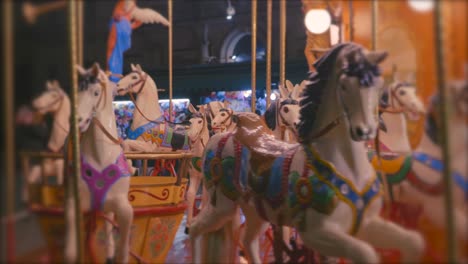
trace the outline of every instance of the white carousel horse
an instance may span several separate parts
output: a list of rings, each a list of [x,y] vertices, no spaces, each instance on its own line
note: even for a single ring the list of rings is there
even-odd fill
[[[130,229],[133,218],[133,209],[128,199],[128,193],[131,174],[118,138],[115,116],[112,103],[113,99],[113,89],[105,73],[100,69],[98,64],[94,64],[91,69],[86,70],[79,66],[76,66],[81,78],[80,83],[80,90],[78,94],[78,118],[80,131],[83,133],[80,140],[81,156],[81,175],[79,181],[79,194],[82,211],[90,211],[94,214],[100,211],[104,212],[111,219],[116,216],[120,234],[117,261],[121,263],[127,263],[129,256],[129,243]],[[73,196],[68,191],[66,203],[66,221],[67,225],[66,236],[65,258],[67,262],[76,263],[76,233],[75,216]],[[112,225],[105,221],[107,246],[106,253],[108,259],[112,259],[116,251],[112,234]]]
[[[166,121],[162,114],[158,103],[159,99],[158,94],[158,90],[155,83],[151,77],[143,71],[139,64],[135,66],[131,64],[132,72],[125,76],[117,83],[117,87],[119,95],[124,95],[128,93],[135,105],[135,109],[131,126],[128,132],[128,138],[124,142],[124,147],[125,151],[142,151],[146,152],[161,151],[171,151],[176,149],[189,150],[188,137],[185,130],[181,130]],[[138,95],[137,100],[133,100],[133,93]]]
[[[209,133],[205,110],[206,110],[204,105],[200,106],[200,110],[198,112],[190,103],[189,110],[192,115],[189,121],[191,126],[188,130],[188,135],[190,139],[190,145],[193,156],[189,168],[190,184],[187,193],[187,200],[188,204],[187,213],[186,228],[185,232],[187,235],[191,224],[193,216],[193,212],[196,195],[202,180],[202,173],[201,169],[202,165],[202,156],[209,139]],[[206,196],[205,192],[203,187],[202,198]]]
[[[211,127],[212,131],[216,134],[216,133],[229,132],[235,130],[236,124],[232,121],[232,117],[234,113],[233,109],[229,108],[229,103],[226,101],[223,103],[215,101],[217,102],[211,102],[208,104],[210,108],[212,116],[211,121]],[[218,107],[222,105],[224,107]]]
[[[275,138],[289,142],[297,142],[296,135],[297,134],[296,127],[299,122],[299,92],[298,85],[294,86],[288,79],[285,86],[279,85],[280,94],[280,98],[270,104],[264,115],[267,126],[273,131]]]
[[[407,133],[407,125],[406,117],[411,120],[415,121],[425,114],[425,108],[421,98],[416,93],[416,87],[411,83],[414,83],[414,77],[410,76],[403,80],[399,77],[397,72],[395,72],[393,78],[393,82],[389,85],[388,90],[383,96],[384,105],[382,111],[381,117],[388,131],[380,131],[379,139],[384,148],[392,152],[401,153],[408,153],[412,151]]]
[[[439,103],[437,95],[431,102],[429,114],[426,120],[426,131],[423,135],[420,143],[413,153],[391,157],[382,157],[382,166],[377,163],[376,157],[373,157],[374,168],[381,169],[386,173],[387,182],[389,183],[392,200],[406,205],[421,206],[423,215],[435,226],[445,230],[446,226],[445,219],[444,191],[442,175],[443,166],[441,150],[436,135],[440,128],[437,109]],[[454,219],[458,241],[466,245],[468,241],[468,220],[466,215],[468,196],[468,170],[466,166],[468,151],[466,147],[468,143],[467,133],[468,129],[467,117],[468,113],[468,104],[466,98],[468,98],[468,84],[464,83],[454,83],[449,86],[450,92],[449,105],[452,109],[448,120],[449,130],[449,143],[452,160],[451,167],[453,171],[452,176],[454,194],[453,198],[454,212]],[[418,214],[413,210],[406,215],[401,213],[402,220],[409,222],[419,220]],[[390,132],[392,127],[388,127]]]
[[[68,135],[70,127],[69,121],[71,108],[69,97],[61,88],[57,80],[46,82],[46,90],[33,100],[32,105],[35,110],[42,114],[52,113],[53,117],[53,123],[50,137],[47,146],[50,152],[60,152],[64,146],[65,140]],[[42,177],[54,176],[57,180],[57,184],[62,185],[63,181],[63,169],[64,163],[63,159],[44,159],[41,165],[37,165],[33,166],[27,177],[28,183],[35,183]]]
[[[312,73],[309,84],[301,101],[301,121],[298,127],[301,144],[287,144],[275,139],[257,115],[249,113],[239,113],[236,118],[238,128],[232,133],[225,133],[213,136],[208,143],[204,161],[204,175],[211,202],[204,207],[191,225],[192,253],[195,262],[202,262],[198,238],[203,235],[209,238],[211,232],[222,228],[235,216],[237,207],[241,207],[246,217],[246,232],[243,242],[248,259],[253,263],[260,263],[258,238],[268,226],[268,222],[297,228],[304,244],[323,255],[348,258],[357,263],[377,263],[380,259],[373,247],[399,249],[404,262],[416,262],[424,250],[424,239],[416,232],[407,230],[380,217],[382,189],[378,178],[367,157],[367,150],[362,142],[375,137],[377,128],[375,113],[383,83],[377,65],[385,59],[386,52],[370,52],[352,42],[335,46],[315,63],[316,73]],[[208,257],[222,249],[220,244],[206,253]]]

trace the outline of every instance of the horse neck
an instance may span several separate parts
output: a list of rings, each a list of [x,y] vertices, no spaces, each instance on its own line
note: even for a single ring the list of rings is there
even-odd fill
[[[388,132],[380,131],[379,140],[385,145],[395,152],[403,153],[407,152],[411,152],[411,146],[408,138],[406,118],[405,119],[404,113],[394,113],[396,114],[388,113],[383,113],[381,116],[388,129]]]
[[[346,117],[342,117],[340,123],[333,129],[325,135],[315,140],[313,144],[321,157],[334,165],[337,170],[345,177],[351,180],[358,189],[362,189],[365,185],[370,177],[375,173],[368,160],[367,151],[363,142],[356,142],[351,139],[349,126]],[[310,134],[315,134],[319,130],[324,128],[339,116],[343,114],[344,110],[336,92],[337,83],[330,83],[324,93],[322,102],[326,102],[322,106],[316,115],[321,118],[316,120],[316,124]],[[329,79],[336,80],[336,77]]]
[[[209,131],[207,127],[205,126],[200,133],[200,134],[196,142],[194,142],[192,151],[194,156],[199,157],[201,157],[208,142],[209,138]]]
[[[61,103],[59,109],[54,113],[53,124],[52,128],[51,135],[48,142],[48,147],[51,151],[58,152],[63,147],[65,140],[68,135],[70,128],[69,117],[70,119],[71,105],[68,96],[64,95]]]
[[[121,146],[112,141],[93,121],[89,128],[83,135],[81,141],[81,153],[86,156],[86,160],[98,169],[102,169],[115,162],[115,161],[122,151]],[[101,122],[103,126],[115,139],[119,139],[117,131],[115,115],[113,110],[112,101],[112,97],[109,91],[107,91],[107,97],[104,109],[97,112],[95,118]]]
[[[149,122],[146,118],[152,121],[155,120],[161,116],[161,110],[160,110],[158,93],[156,85],[152,79],[148,76],[145,84],[137,98],[136,104],[143,114],[143,115],[135,108],[134,115],[132,125],[132,129],[135,129]]]

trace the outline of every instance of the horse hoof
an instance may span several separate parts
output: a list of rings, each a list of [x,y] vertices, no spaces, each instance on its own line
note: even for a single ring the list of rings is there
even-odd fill
[[[113,264],[114,262],[112,258],[106,258],[106,262],[104,263],[109,264]]]
[[[189,234],[189,227],[185,227],[184,233],[187,235]]]

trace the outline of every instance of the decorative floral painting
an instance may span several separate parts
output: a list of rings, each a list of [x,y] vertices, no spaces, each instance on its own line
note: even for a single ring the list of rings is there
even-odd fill
[[[115,116],[116,114],[117,129],[120,138],[127,139],[127,131],[131,124],[133,117],[133,113],[135,109],[134,104],[130,101],[113,101]],[[174,107],[173,112],[175,122],[181,122],[185,120],[187,116],[187,112],[188,106],[190,102],[189,99],[174,99],[173,102]],[[164,115],[167,120],[169,120],[169,100],[159,100],[159,104]]]

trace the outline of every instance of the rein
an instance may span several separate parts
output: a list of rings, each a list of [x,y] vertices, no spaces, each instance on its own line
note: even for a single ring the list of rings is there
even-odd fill
[[[99,120],[100,119],[94,118],[93,121],[101,130],[112,142],[118,145],[122,144],[123,141],[122,138],[118,138],[118,139],[111,135],[105,128]]]
[[[202,125],[202,129],[198,132],[196,138],[195,136],[195,140],[191,140],[191,143],[192,145],[195,144],[199,139],[201,143],[204,150],[206,148],[205,144],[203,140],[203,138],[201,138],[201,135],[204,130],[207,129],[206,122],[206,118],[204,117],[202,117],[202,121],[203,121]]]
[[[220,127],[224,125],[224,128],[227,129],[227,127],[231,126],[233,122],[232,120],[232,116],[234,112],[232,109],[229,109],[223,108],[218,111],[220,112],[227,112],[228,114],[228,115],[225,119],[220,122]],[[226,123],[229,119],[230,121],[230,122],[227,126]]]
[[[400,83],[396,85],[394,89],[390,89],[391,98],[390,101],[390,105],[391,109],[382,107],[383,106],[379,106],[379,110],[382,112],[392,114],[400,114],[405,112],[405,108],[401,107],[399,109],[395,107],[395,101],[401,105],[402,106],[404,105],[402,101],[398,98],[397,93],[398,89],[406,85],[409,85],[406,83]]]

